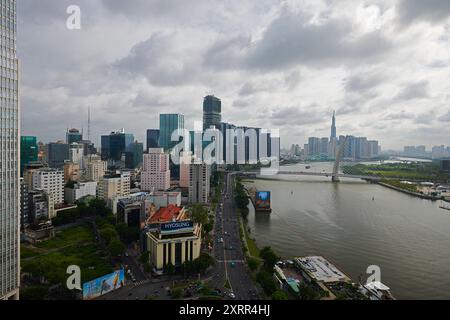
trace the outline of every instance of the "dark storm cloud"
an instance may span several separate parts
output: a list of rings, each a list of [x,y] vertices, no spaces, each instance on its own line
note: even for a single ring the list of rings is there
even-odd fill
[[[450,16],[450,0],[400,0],[397,10],[399,16],[399,20],[402,25],[409,25],[414,22],[420,20],[429,22],[434,24],[439,23],[446,19]]]

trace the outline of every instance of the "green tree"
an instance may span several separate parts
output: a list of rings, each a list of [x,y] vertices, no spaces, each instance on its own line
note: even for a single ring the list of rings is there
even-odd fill
[[[250,270],[254,271],[258,269],[259,265],[259,261],[257,259],[250,257],[248,258],[247,259],[247,263],[250,269]]]
[[[121,241],[117,239],[114,239],[109,243],[108,248],[109,251],[112,256],[118,256],[122,254],[125,250],[126,249],[123,243]]]
[[[272,299],[275,300],[288,300],[288,296],[286,292],[279,290],[275,291],[272,295]]]
[[[207,208],[203,205],[199,204],[194,204],[191,208],[190,214],[193,222],[202,224],[203,225],[207,224],[209,220],[208,216],[208,212]]]
[[[276,290],[277,292],[277,286],[274,279],[272,274],[264,270],[261,270],[257,275],[256,279],[257,281],[261,286],[266,294],[266,295],[271,296]]]
[[[274,267],[279,258],[272,249],[271,247],[264,247],[260,252],[260,256],[264,261],[264,268],[269,272],[273,272]]]

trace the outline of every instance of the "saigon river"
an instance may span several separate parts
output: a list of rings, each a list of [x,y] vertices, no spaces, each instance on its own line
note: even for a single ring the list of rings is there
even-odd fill
[[[424,200],[374,184],[349,179],[337,184],[330,183],[330,179],[319,177],[298,177],[278,176],[273,180],[263,180],[245,181],[246,186],[256,188],[261,191],[271,191],[272,206],[273,210],[272,214],[255,213],[251,204],[248,224],[251,229],[251,236],[255,238],[259,247],[270,246],[281,256],[288,259],[299,256],[320,255],[327,258],[357,282],[360,275],[367,279],[366,270],[369,265],[378,265],[381,269],[381,281],[391,288],[393,295],[399,299],[450,299],[450,215],[448,211],[440,209],[438,203]],[[313,164],[311,171],[326,168],[328,172],[330,164]],[[305,170],[305,165],[297,165],[282,168],[282,170]]]

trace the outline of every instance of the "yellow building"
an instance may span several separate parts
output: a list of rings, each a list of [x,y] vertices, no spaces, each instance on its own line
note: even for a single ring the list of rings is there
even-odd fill
[[[180,267],[184,262],[196,260],[200,256],[201,250],[201,234],[202,226],[189,220],[185,220],[184,209],[174,206],[170,206],[167,208],[162,208],[152,217],[154,222],[147,227],[145,233],[146,237],[146,249],[149,253],[149,261],[153,268],[158,272],[162,272],[166,266],[170,264],[176,267]]]

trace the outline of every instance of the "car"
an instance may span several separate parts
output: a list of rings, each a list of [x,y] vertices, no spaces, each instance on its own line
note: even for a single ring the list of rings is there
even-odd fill
[[[231,265],[232,268],[235,268],[236,267],[236,263],[234,262],[232,262]]]
[[[234,299],[236,298],[235,294],[232,292],[231,291],[228,295],[229,298]]]

